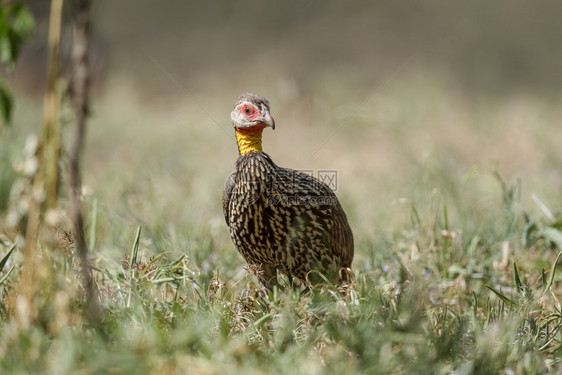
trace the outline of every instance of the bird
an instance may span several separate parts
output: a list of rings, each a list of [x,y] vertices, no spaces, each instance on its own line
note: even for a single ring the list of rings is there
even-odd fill
[[[335,194],[328,185],[307,173],[277,166],[269,155],[262,151],[262,134],[265,128],[275,129],[275,122],[270,113],[270,104],[266,98],[252,93],[244,93],[238,97],[231,115],[239,153],[234,172],[226,180],[223,193],[223,211],[232,241],[255,275],[264,290],[272,290],[274,286],[283,289],[278,276],[285,275],[291,284],[308,287],[328,282],[338,285],[349,279],[354,253],[353,234],[346,215]]]

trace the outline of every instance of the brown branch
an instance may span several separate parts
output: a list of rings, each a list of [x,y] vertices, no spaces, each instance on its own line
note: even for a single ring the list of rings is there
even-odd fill
[[[47,77],[47,86],[44,103],[44,120],[42,134],[36,154],[38,167],[32,182],[31,193],[28,198],[28,214],[27,223],[23,228],[25,239],[22,279],[18,287],[17,300],[15,306],[16,316],[24,326],[30,325],[37,316],[37,311],[33,305],[35,296],[39,293],[40,288],[49,271],[46,265],[42,263],[39,242],[40,235],[42,231],[43,218],[45,209],[55,208],[59,175],[58,170],[58,161],[60,146],[60,127],[59,112],[61,101],[56,85],[59,80],[59,50],[61,30],[63,0],[52,0],[49,18],[49,55]]]
[[[45,210],[54,209],[57,207],[57,199],[60,175],[59,170],[59,160],[61,144],[61,131],[60,110],[62,102],[61,84],[62,80],[60,76],[60,58],[59,54],[62,23],[62,10],[64,0],[52,0],[51,5],[51,12],[48,37],[49,55],[47,77],[47,87],[44,102],[44,122],[42,138],[44,150],[44,160]]]
[[[87,298],[88,308],[88,317],[93,326],[99,328],[101,322],[100,317],[100,310],[91,272],[88,262],[88,251],[85,239],[83,218],[80,201],[81,180],[80,173],[80,160],[83,147],[88,113],[90,74],[88,55],[90,28],[90,0],[75,0],[74,27],[74,33],[72,51],[72,63],[73,67],[72,90],[74,102],[76,126],[70,151],[70,208],[77,250],[81,264],[81,270]]]

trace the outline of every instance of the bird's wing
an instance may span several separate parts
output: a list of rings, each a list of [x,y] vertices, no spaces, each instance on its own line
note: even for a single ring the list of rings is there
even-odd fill
[[[345,213],[333,191],[323,182],[307,174],[294,170],[282,168],[278,177],[286,181],[280,185],[293,187],[287,193],[295,195],[308,195],[320,198],[320,202],[325,201],[314,210],[323,229],[328,246],[339,256],[342,258],[342,264],[346,267],[350,266],[353,257],[354,247],[353,235]],[[327,213],[320,216],[319,212]]]
[[[323,182],[317,181],[318,186],[317,193],[319,193],[326,198],[333,199],[328,206],[329,207],[328,212],[331,213],[324,218],[326,226],[325,228],[327,236],[327,240],[333,251],[341,257],[343,267],[350,267],[354,251],[353,236],[347,217],[339,201],[333,191]]]
[[[229,206],[231,193],[235,184],[235,178],[236,172],[234,172],[226,179],[223,194],[223,212],[227,225],[229,225]]]

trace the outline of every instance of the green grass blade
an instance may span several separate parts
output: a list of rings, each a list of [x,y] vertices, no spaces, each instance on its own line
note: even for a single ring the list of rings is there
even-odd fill
[[[555,217],[554,216],[548,207],[540,200],[536,194],[532,194],[531,197],[533,201],[536,205],[542,212],[547,218],[550,222],[554,222],[555,221]]]
[[[473,313],[474,321],[476,321],[477,315],[478,298],[475,292],[474,291],[472,292],[473,296]]]
[[[542,236],[549,241],[555,244],[556,247],[560,250],[562,250],[562,232],[559,230],[552,227],[547,227],[542,230]]]
[[[519,305],[506,296],[501,292],[490,286],[486,285],[486,287],[496,294],[505,304],[510,306],[512,307],[516,307]]]
[[[269,314],[266,314],[254,322],[254,327],[257,328],[258,328],[264,324],[268,321],[272,319],[275,315],[271,313],[267,313]]]
[[[90,227],[90,231],[89,235],[90,235],[89,247],[90,251],[94,251],[96,244],[96,237],[97,221],[98,203],[97,199],[94,198],[93,202],[92,215],[91,223]]]
[[[523,290],[522,284],[518,273],[517,267],[515,262],[513,262],[513,274],[514,282],[517,288],[518,292],[522,292]]]
[[[178,281],[183,279],[187,279],[190,277],[186,276],[179,276],[177,277],[168,277],[159,279],[151,280],[150,281],[151,283],[156,285],[158,284],[162,284],[162,283]]]
[[[111,273],[111,272],[106,269],[101,268],[91,265],[90,268],[104,275],[114,282],[116,282],[118,281],[118,277],[117,277]]]
[[[139,245],[142,227],[139,224],[137,231],[135,239],[132,248],[131,252],[130,261],[131,266],[133,266],[137,261]]]
[[[476,254],[476,250],[478,245],[480,241],[480,237],[477,235],[475,235],[468,246],[467,251],[467,256],[471,258]]]
[[[137,261],[140,239],[142,227],[139,224],[137,231],[135,239],[132,247],[130,259],[130,263],[131,277],[132,281],[134,281],[135,275],[135,265]],[[131,289],[128,296],[127,303],[127,307],[130,307],[132,298],[133,290]]]
[[[0,271],[2,271],[9,258],[14,250],[17,244],[17,240],[16,242],[14,242],[6,254],[0,261]]]
[[[412,228],[415,229],[419,228],[421,224],[421,220],[418,212],[414,204],[412,204],[411,211],[410,219],[411,219]]]
[[[143,272],[140,276],[142,277],[146,277],[149,273],[152,274],[152,278],[154,279],[165,271],[165,267],[161,267],[162,263],[162,258],[164,254],[165,253],[161,253],[151,258],[147,264]],[[150,270],[154,265],[154,267],[151,272]]]
[[[551,268],[550,277],[548,282],[542,293],[540,294],[539,298],[541,297],[549,290],[553,283],[556,269],[557,264],[559,260],[562,255],[562,252],[560,252],[556,258]]]
[[[448,215],[447,204],[445,200],[444,201],[443,207],[444,223],[444,229],[448,231],[449,231],[449,222]]]
[[[8,278],[11,273],[15,267],[15,265],[13,265],[10,269],[0,280],[0,285],[2,285]]]

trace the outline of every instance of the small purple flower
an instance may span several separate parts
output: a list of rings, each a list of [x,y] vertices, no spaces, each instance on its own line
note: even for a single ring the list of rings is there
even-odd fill
[[[424,272],[424,277],[426,277],[430,274],[430,270],[426,268]]]
[[[390,266],[389,265],[385,265],[383,268],[383,272],[385,272],[385,273],[389,271],[390,270]]]

